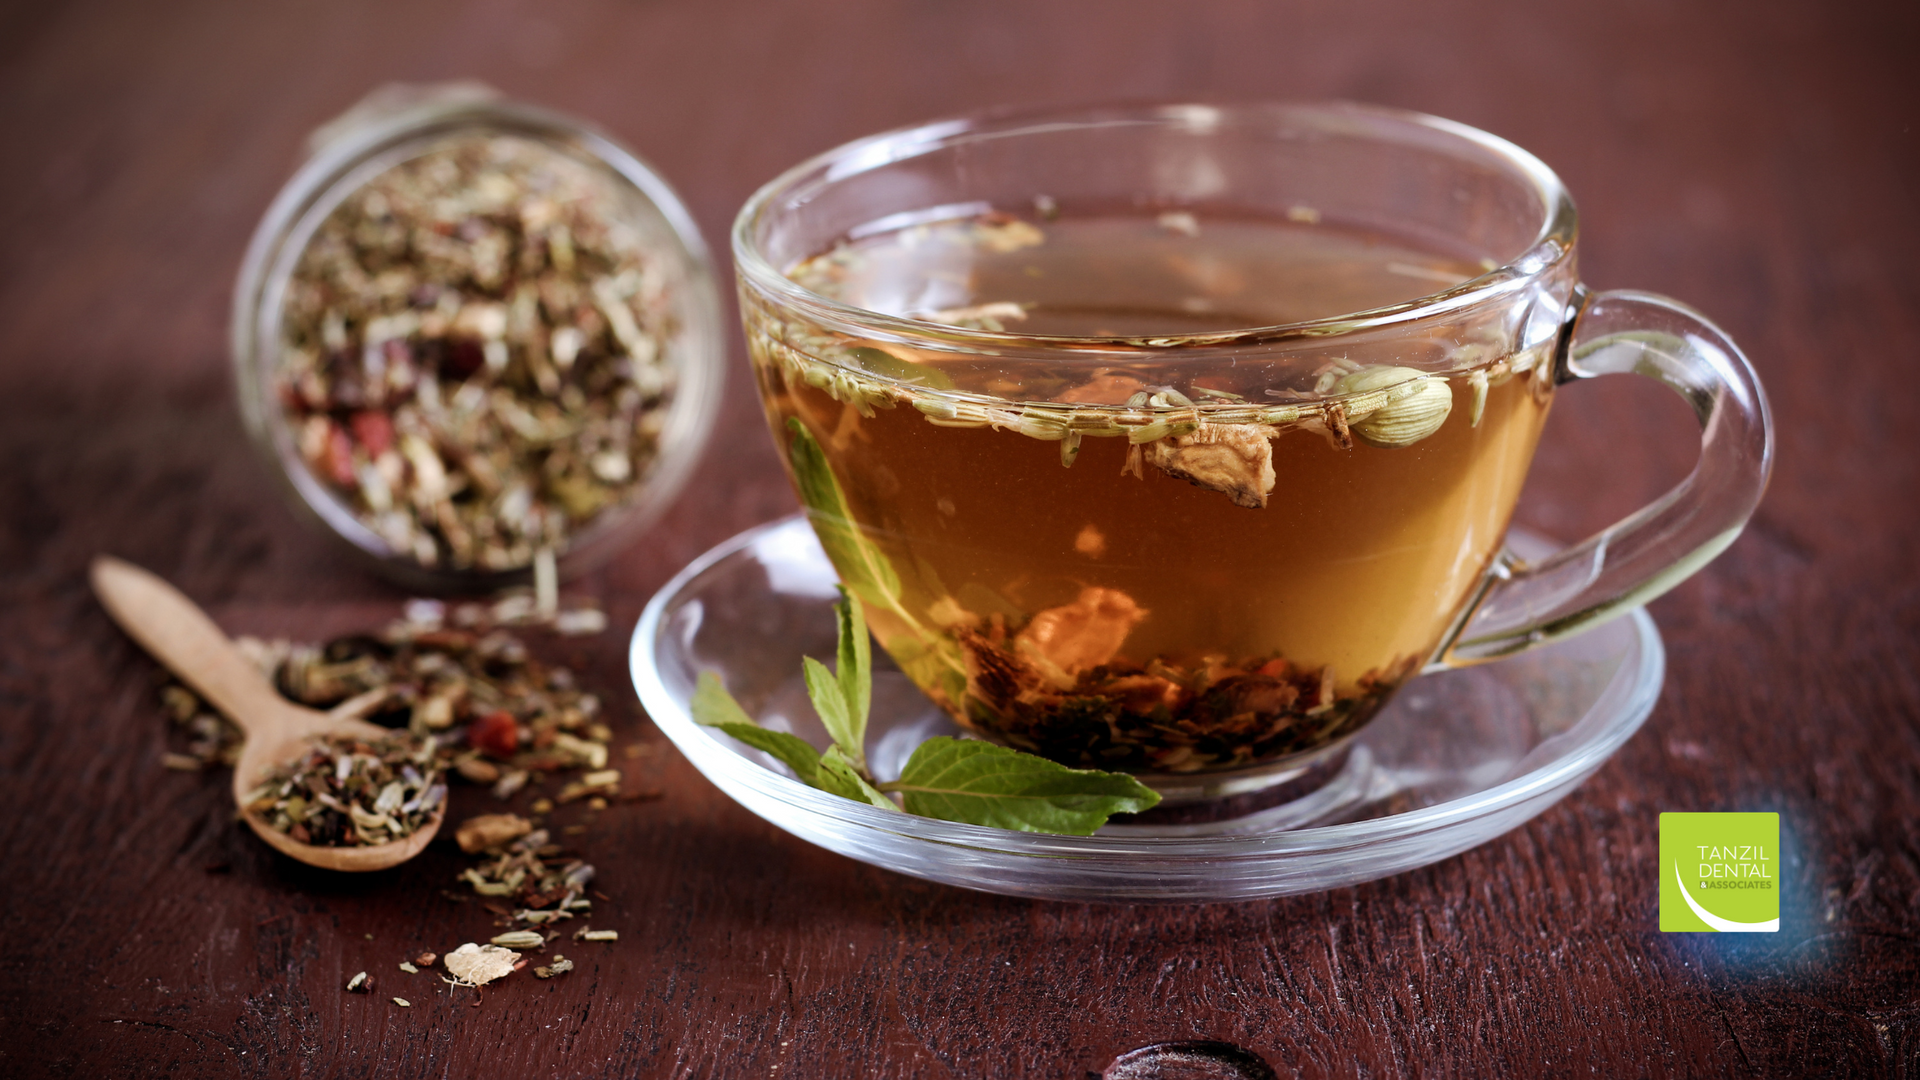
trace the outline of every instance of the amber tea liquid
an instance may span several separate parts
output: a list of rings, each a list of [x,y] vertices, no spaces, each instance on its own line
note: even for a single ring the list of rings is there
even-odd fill
[[[853,542],[826,545],[881,641],[922,688],[972,731],[1073,765],[1153,773],[1241,768],[1324,747],[1359,727],[1432,656],[1474,598],[1499,550],[1550,402],[1548,358],[1501,348],[1501,327],[1456,326],[1423,340],[1346,338],[1333,350],[1304,337],[1295,356],[1251,362],[1228,342],[1193,346],[1151,340],[1294,323],[1403,303],[1479,276],[1482,263],[1314,220],[1213,219],[1178,213],[1048,220],[977,216],[860,237],[788,270],[811,290],[862,308],[950,325],[1027,335],[1142,339],[1133,354],[1058,349],[1056,361],[920,351],[831,331],[747,298],[750,346],[775,435],[802,485],[818,462],[831,474],[827,504],[809,495],[815,519],[849,516]]]

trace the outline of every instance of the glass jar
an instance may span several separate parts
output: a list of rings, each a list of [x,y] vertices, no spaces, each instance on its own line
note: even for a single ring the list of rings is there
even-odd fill
[[[631,152],[581,122],[480,91],[374,98],[316,133],[316,150],[281,191],[253,236],[237,285],[231,331],[240,405],[248,430],[302,516],[319,524],[384,575],[411,588],[440,592],[500,588],[542,576],[573,577],[620,551],[663,512],[693,471],[718,409],[724,369],[720,306],[705,245],[690,215],[665,181]]]

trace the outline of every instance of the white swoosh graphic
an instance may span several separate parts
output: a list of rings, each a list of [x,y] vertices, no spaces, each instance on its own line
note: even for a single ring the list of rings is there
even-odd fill
[[[1723,918],[1710,913],[1696,901],[1688,890],[1686,882],[1682,876],[1676,859],[1674,865],[1676,879],[1683,897],[1693,913],[1715,930],[1723,932],[1777,932],[1779,928],[1778,917],[1764,922],[1739,922]]]

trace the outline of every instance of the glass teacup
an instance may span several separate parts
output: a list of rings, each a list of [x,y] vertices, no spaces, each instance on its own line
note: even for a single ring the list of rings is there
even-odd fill
[[[1726,337],[1689,308],[1644,293],[1588,293],[1576,279],[1574,206],[1556,176],[1533,156],[1493,136],[1428,116],[1338,104],[1120,108],[951,120],[867,138],[803,163],[760,190],[739,214],[733,237],[748,342],[767,415],[818,536],[882,645],[929,696],[975,734],[1074,766],[1132,771],[1176,801],[1247,790],[1295,776],[1338,747],[1419,672],[1487,660],[1583,629],[1656,596],[1702,566],[1736,537],[1765,487],[1772,445],[1764,398],[1750,366]],[[1503,554],[1503,539],[1557,385],[1615,371],[1663,380],[1692,404],[1704,428],[1700,463],[1679,489],[1600,535],[1530,565]]]

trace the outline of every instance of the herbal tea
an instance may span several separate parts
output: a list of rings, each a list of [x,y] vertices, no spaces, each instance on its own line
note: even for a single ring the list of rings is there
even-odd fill
[[[1429,660],[1467,609],[1496,557],[1551,399],[1547,349],[1512,352],[1510,326],[1464,318],[1420,336],[1303,335],[1285,361],[1234,348],[1245,329],[1329,319],[1415,300],[1477,277],[1491,266],[1325,222],[1304,208],[1281,220],[1153,216],[986,215],[927,223],[852,239],[787,269],[791,280],[851,306],[934,324],[1038,338],[1048,359],[908,348],[819,326],[746,295],[749,342],[770,420],[830,558],[884,646],[923,690],[975,733],[1073,765],[1145,773],[1243,768],[1326,746],[1356,729]]]

